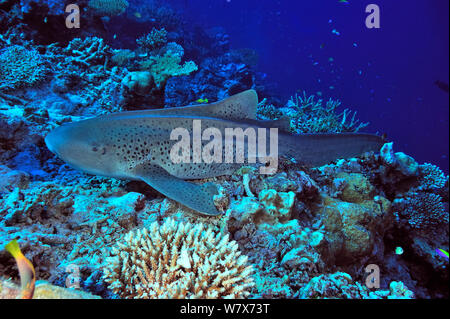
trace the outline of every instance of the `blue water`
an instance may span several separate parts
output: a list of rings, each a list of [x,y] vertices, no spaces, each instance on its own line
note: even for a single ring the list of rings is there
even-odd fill
[[[439,166],[448,173],[449,166],[449,94],[435,86],[435,80],[449,83],[449,23],[448,18],[449,0],[422,1],[380,0],[374,2],[349,0],[347,4],[335,0],[297,1],[225,0],[207,1],[203,0],[174,0],[168,2],[180,10],[189,23],[206,27],[223,26],[228,34],[233,48],[252,48],[259,53],[259,71],[267,73],[267,79],[277,84],[277,93],[286,100],[298,90],[310,93],[322,92],[324,98],[332,97],[341,100],[344,106],[356,110],[360,119],[372,123],[366,130],[374,132],[386,133],[389,138],[395,142],[395,150],[405,152],[421,162],[430,162]],[[365,7],[372,2],[380,7],[380,29],[368,29],[365,25]]]

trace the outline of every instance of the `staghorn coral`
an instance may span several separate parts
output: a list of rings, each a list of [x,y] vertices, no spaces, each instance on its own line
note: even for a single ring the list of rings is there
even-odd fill
[[[211,227],[202,224],[178,223],[171,219],[167,219],[161,227],[157,222],[151,224],[150,228],[130,232],[124,238],[123,242],[118,242],[109,260],[111,264],[104,270],[104,277],[110,288],[117,294],[125,298],[243,298],[249,294],[248,289],[253,286],[253,281],[250,276],[253,270],[252,266],[247,266],[247,256],[242,256],[235,241],[229,241],[228,234],[224,236],[220,233],[215,234]]]
[[[258,103],[257,108],[257,116],[262,119],[265,120],[275,120],[283,116],[283,113],[277,108],[273,105],[267,103],[267,99],[266,98],[264,99]]]
[[[30,86],[44,79],[47,71],[44,60],[37,50],[33,49],[29,49],[18,45],[13,45],[0,51],[0,90],[13,89]]]
[[[65,54],[72,56],[71,62],[79,64],[83,64],[88,67],[92,65],[105,64],[108,58],[111,53],[110,47],[106,44],[102,38],[92,37],[88,37],[83,40],[79,38],[74,38],[64,50]]]
[[[339,133],[342,132],[356,132],[368,125],[368,123],[362,123],[357,119],[355,118],[356,112],[352,115],[350,110],[346,109],[341,113],[336,113],[337,108],[341,105],[341,102],[336,100],[328,100],[324,106],[321,99],[316,100],[314,95],[308,96],[303,91],[303,96],[295,95],[287,102],[287,108],[292,108],[295,112],[293,115],[292,124],[294,129],[299,133],[310,133],[333,132]]]
[[[94,13],[100,16],[106,16],[110,17],[119,15],[125,12],[129,4],[126,0],[90,0],[88,3],[88,7],[93,10]]]

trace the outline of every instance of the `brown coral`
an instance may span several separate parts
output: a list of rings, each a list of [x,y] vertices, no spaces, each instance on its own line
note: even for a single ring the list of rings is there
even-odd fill
[[[149,228],[128,233],[112,252],[113,257],[109,258],[110,266],[105,269],[105,280],[114,292],[124,298],[242,298],[247,296],[249,288],[253,286],[253,281],[250,275],[254,269],[247,265],[247,257],[240,254],[237,243],[229,240],[228,235],[216,234],[211,227],[202,224],[178,223],[171,219],[167,219],[161,227],[157,222],[152,223]]]

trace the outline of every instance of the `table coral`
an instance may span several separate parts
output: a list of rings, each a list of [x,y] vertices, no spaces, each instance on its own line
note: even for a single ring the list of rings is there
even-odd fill
[[[114,292],[124,298],[242,298],[248,295],[248,291],[254,284],[251,277],[252,267],[247,265],[247,258],[239,253],[237,243],[229,240],[228,235],[217,234],[209,227],[202,224],[178,223],[171,219],[167,219],[162,226],[154,222],[150,228],[131,232],[124,237],[123,241],[119,241],[110,258],[110,264],[105,270],[105,280]]]
[[[149,70],[153,75],[156,83],[158,87],[163,86],[167,80],[171,77],[176,76],[188,75],[193,72],[198,70],[197,65],[192,61],[188,61],[181,65],[181,58],[179,55],[175,55],[170,52],[168,52],[162,56],[151,56],[148,60],[141,62],[141,66],[142,70]]]

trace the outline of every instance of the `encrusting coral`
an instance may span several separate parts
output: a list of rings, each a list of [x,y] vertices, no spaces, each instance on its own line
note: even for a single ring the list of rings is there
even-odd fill
[[[252,266],[247,265],[247,257],[239,253],[237,243],[229,240],[229,236],[219,233],[215,234],[211,227],[202,224],[178,223],[169,218],[160,226],[156,221],[147,229],[133,231],[124,236],[123,242],[119,242],[113,250],[109,265],[104,271],[104,278],[113,292],[125,298],[244,298],[249,294],[249,290],[254,284],[251,275],[253,270]]]
[[[31,299],[102,299],[98,296],[96,296],[81,290],[66,288],[61,287],[53,285],[45,281],[38,281],[35,288],[33,298]],[[21,296],[21,288],[10,280],[0,280],[0,299],[19,299]]]

